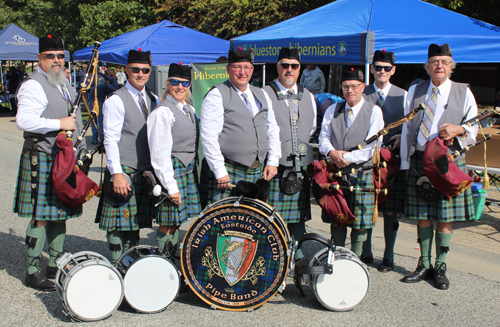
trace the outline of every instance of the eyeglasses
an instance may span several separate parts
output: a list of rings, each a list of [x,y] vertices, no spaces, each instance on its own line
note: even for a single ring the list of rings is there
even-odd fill
[[[375,70],[375,71],[379,72],[383,70],[382,69],[386,72],[390,72],[393,68],[393,66],[380,66],[377,65],[373,66]]]
[[[167,80],[169,81],[171,85],[175,86],[179,86],[177,85],[182,84],[183,87],[188,87],[192,84],[191,83],[190,81],[180,81],[176,79],[169,79],[171,80]]]
[[[434,66],[438,66],[440,62],[443,66],[447,66],[451,64],[451,61],[449,60],[435,60],[431,61],[428,61],[428,63]]]
[[[364,83],[360,83],[357,85],[349,85],[341,86],[341,89],[344,91],[348,91],[350,89],[354,91],[355,91]]]
[[[136,74],[140,72],[141,70],[143,74],[147,74],[150,73],[151,69],[152,68],[147,68],[131,67],[129,66],[130,69],[132,73]]]
[[[283,69],[287,69],[291,66],[292,69],[295,70],[299,68],[300,66],[300,64],[295,64],[297,63],[292,64],[286,63],[282,63],[280,64]]]
[[[57,59],[63,59],[65,58],[65,54],[63,53],[56,54],[52,53],[46,53],[48,54],[43,54],[43,56],[47,59],[55,59],[53,58],[57,57]]]
[[[240,66],[228,65],[231,67],[235,70],[238,71],[243,71],[241,70],[247,71],[251,71],[249,70],[253,69],[253,66]]]

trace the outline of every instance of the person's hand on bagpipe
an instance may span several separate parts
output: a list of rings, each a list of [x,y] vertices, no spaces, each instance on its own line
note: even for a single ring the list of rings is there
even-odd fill
[[[340,150],[339,151],[335,150],[331,150],[328,152],[328,156],[333,164],[338,168],[343,168],[350,164],[343,158],[343,154],[347,153],[349,152]]]
[[[75,131],[76,129],[76,120],[73,116],[69,116],[60,119],[60,129],[64,131]]]
[[[459,125],[449,124],[450,123],[445,123],[440,127],[439,132],[439,137],[447,141],[454,139],[455,137],[464,136],[465,136],[467,132],[466,132],[465,128]]]

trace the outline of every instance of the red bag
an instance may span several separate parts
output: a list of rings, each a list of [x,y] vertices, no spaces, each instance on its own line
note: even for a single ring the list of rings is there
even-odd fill
[[[387,165],[386,168],[381,167],[373,169],[373,176],[376,189],[387,189],[387,194],[379,193],[378,198],[378,205],[382,204],[389,200],[390,194],[390,190],[393,181],[399,171],[400,166],[400,162],[396,155],[387,148],[380,148],[380,158],[381,162],[385,161]]]

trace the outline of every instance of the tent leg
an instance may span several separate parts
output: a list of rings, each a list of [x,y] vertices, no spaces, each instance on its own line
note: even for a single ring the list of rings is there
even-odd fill
[[[370,75],[369,69],[369,65],[367,62],[365,65],[365,84],[368,85],[369,85],[369,75],[370,77],[369,73]]]
[[[265,62],[263,66],[262,77],[262,86],[263,88],[266,84],[265,85],[266,81],[265,77],[266,75],[266,65]]]

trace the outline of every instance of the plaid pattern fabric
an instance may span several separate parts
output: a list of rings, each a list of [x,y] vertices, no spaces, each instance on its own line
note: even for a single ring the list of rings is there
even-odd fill
[[[457,196],[449,200],[445,200],[443,195],[436,201],[426,201],[418,197],[416,191],[416,182],[420,176],[424,176],[423,163],[423,152],[416,152],[410,159],[411,165],[409,172],[407,193],[406,198],[405,215],[407,218],[423,220],[433,220],[439,222],[465,221],[474,219],[475,214],[471,189],[469,188],[464,192]],[[457,166],[465,172],[466,168],[465,158],[456,162]]]
[[[284,169],[280,167],[277,174],[270,182],[271,186],[271,190],[268,201],[268,204],[274,208],[280,215],[286,223],[297,223],[301,221],[306,221],[311,219],[310,194],[310,178],[305,173],[305,169],[303,169],[304,180],[302,189],[297,193],[293,195],[287,195],[281,192],[279,184],[283,174]]]
[[[195,169],[195,160],[194,158],[186,168],[179,159],[173,157],[172,160],[174,170],[174,174],[181,197],[182,202],[179,207],[167,199],[164,200],[158,207],[154,208],[156,221],[159,225],[178,226],[187,221],[188,218],[194,217],[198,216],[201,211],[201,207],[197,183],[193,169]],[[186,174],[189,170],[190,172]]]
[[[406,171],[400,171],[396,176],[391,187],[389,196],[390,196],[388,201],[378,206],[380,212],[387,212],[385,213],[393,212],[398,213],[404,211],[405,205],[407,185],[406,176]]]
[[[36,213],[36,220],[43,221],[62,221],[71,218],[81,216],[82,212],[81,206],[76,210],[61,204],[53,188],[52,175],[52,169],[55,156],[43,152],[39,152],[38,159],[38,185],[37,187],[38,193]],[[33,207],[31,203],[31,167],[30,165],[31,157],[29,149],[23,149],[20,159],[19,171],[17,180],[15,196],[13,206],[13,212],[18,214],[19,217],[26,218],[33,218]]]
[[[217,188],[217,181],[214,174],[210,169],[205,159],[203,159],[200,182],[201,204],[203,209],[209,204],[230,196],[231,189],[226,190]],[[262,177],[262,173],[265,165],[261,165],[257,168],[253,169],[241,167],[237,167],[226,163],[224,163],[229,175],[231,184],[236,185],[241,180],[251,182],[255,182]]]
[[[347,226],[349,226],[355,229],[360,229],[373,228],[372,214],[375,208],[375,193],[355,191],[351,192],[347,192],[344,190],[346,201],[351,211],[358,220]],[[369,172],[365,173],[360,177],[350,180],[352,186],[356,188],[374,188],[374,183],[372,173],[370,170]],[[331,219],[322,210],[322,220],[326,223],[331,223]]]
[[[104,181],[103,194],[100,199],[99,208],[96,217],[96,221],[99,221],[99,229],[106,231],[131,231],[152,226],[152,202],[145,188],[142,188],[142,172],[122,165],[123,172],[130,175],[137,174],[131,177],[133,194],[128,202],[116,202],[106,192],[111,176],[108,170],[106,169]]]

